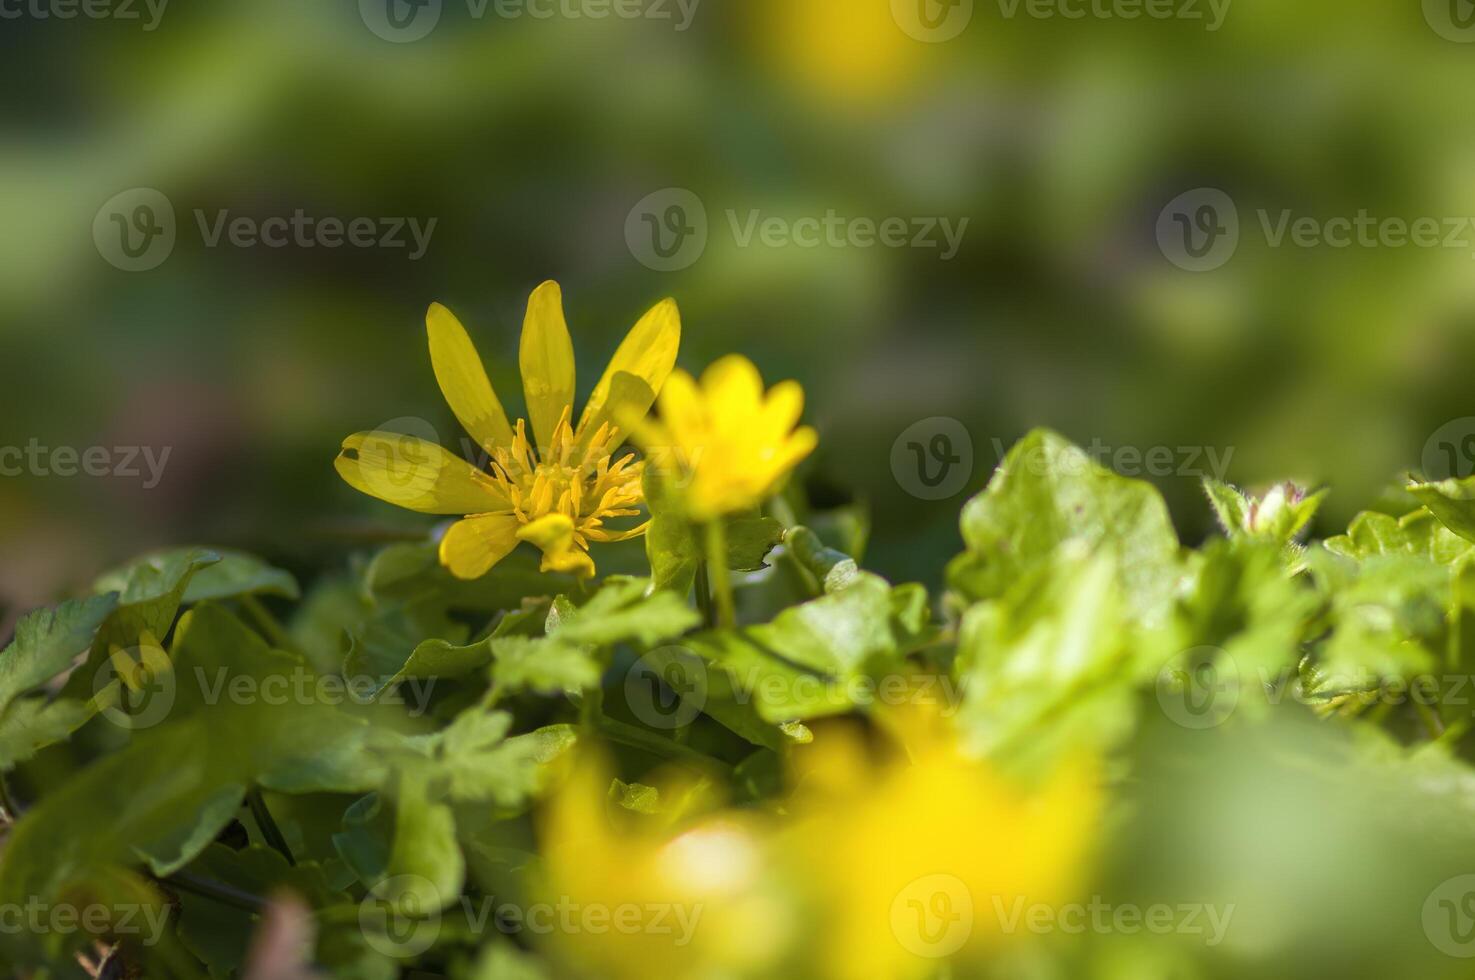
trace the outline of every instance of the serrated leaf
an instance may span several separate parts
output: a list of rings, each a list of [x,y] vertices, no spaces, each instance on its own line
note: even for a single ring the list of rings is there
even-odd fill
[[[753,704],[762,719],[774,723],[844,712],[854,707],[855,680],[896,670],[900,651],[890,623],[891,588],[882,578],[864,573],[852,584],[834,593],[785,610],[770,623],[737,629],[699,633],[683,640],[684,645],[727,673],[738,688],[751,695]]]
[[[0,654],[0,713],[16,698],[41,686],[69,668],[77,657],[89,649],[103,623],[116,607],[119,597],[116,592],[86,599],[66,601],[55,609],[37,610],[23,617],[17,624],[14,639]]]
[[[516,636],[491,640],[494,662],[492,668],[493,681],[498,690],[508,693],[528,690],[547,695],[559,694],[567,690],[581,690],[594,687],[599,683],[602,670],[589,651],[582,647],[546,639]]]
[[[1122,599],[1136,618],[1159,622],[1167,616],[1180,576],[1177,536],[1160,493],[1148,482],[1122,477],[1096,464],[1085,452],[1054,432],[1042,429],[1031,432],[1011,449],[984,490],[965,505],[961,525],[967,551],[948,565],[948,585],[969,601],[1001,597],[1015,582],[1057,563],[1097,554],[1109,555],[1123,587]]]

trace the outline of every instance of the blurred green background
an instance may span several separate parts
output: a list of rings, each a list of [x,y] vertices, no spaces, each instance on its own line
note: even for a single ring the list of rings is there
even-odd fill
[[[874,526],[867,564],[894,579],[936,581],[958,547],[957,510],[1015,438],[1038,424],[1120,451],[1171,447],[1173,472],[1156,476],[1187,541],[1203,537],[1211,516],[1197,486],[1213,452],[1240,485],[1290,477],[1333,486],[1321,530],[1338,529],[1400,472],[1425,466],[1428,446],[1474,433],[1475,240],[1458,247],[1271,247],[1256,215],[1462,219],[1475,215],[1475,47],[1460,26],[1468,1],[1234,0],[1217,31],[1197,19],[1006,16],[1004,0],[979,0],[956,38],[927,41],[909,35],[885,0],[705,0],[656,18],[509,16],[447,0],[424,38],[385,37],[382,2],[171,2],[157,20],[37,16],[13,2],[0,22],[0,446],[168,448],[162,478],[25,473],[0,479],[0,604],[6,623],[141,549],[192,541],[246,547],[298,570],[342,563],[348,547],[428,524],[353,493],[330,467],[344,434],[412,417],[459,443],[426,358],[422,315],[431,300],[446,303],[469,325],[504,400],[518,404],[517,339],[527,293],[546,277],[563,284],[584,395],[628,326],[659,297],[675,296],[684,314],[681,364],[694,371],[729,350],[748,354],[770,379],[799,378],[823,442],[801,477],[818,503],[865,502]],[[1119,894],[1198,901],[1239,895],[1246,921],[1216,963],[1287,974],[1393,967],[1414,949],[1422,976],[1447,966],[1419,935],[1419,904],[1469,836],[1376,821],[1325,823],[1360,807],[1356,760],[1311,786],[1269,746],[1231,747],[1145,735],[1141,805],[1179,788],[1135,829],[1109,870]],[[209,245],[196,219],[292,217],[436,220],[427,248]],[[967,218],[960,248],[769,245],[734,233],[756,210],[762,217]],[[1206,186],[1225,192],[1239,211],[1242,240],[1230,261],[1207,272],[1185,272],[1166,257],[1156,231],[1169,201]],[[940,416],[959,422],[972,442],[966,483],[938,501],[893,467],[893,446],[909,427]],[[154,269],[127,272],[109,261],[110,201],[136,187],[162,193],[177,218],[174,248]],[[706,249],[685,267],[663,270],[640,245],[641,203],[671,187],[695,194],[708,216]],[[1165,944],[1127,944],[1099,961],[1100,976],[1194,975]],[[1200,791],[1192,778],[1212,769],[1230,777]],[[1331,901],[1328,915],[1301,917],[1308,904]]]
[[[800,378],[823,443],[805,476],[820,500],[863,499],[875,514],[870,564],[894,577],[931,579],[957,545],[956,512],[1014,438],[1036,424],[1127,452],[1173,447],[1173,473],[1156,477],[1190,540],[1209,521],[1185,447],[1212,447],[1240,484],[1292,476],[1335,485],[1323,520],[1335,528],[1420,457],[1433,430],[1470,412],[1472,248],[1268,248],[1255,215],[1475,216],[1470,49],[1433,29],[1440,5],[1233,0],[1216,31],[1206,19],[1038,18],[999,0],[978,1],[959,36],[934,44],[912,38],[881,0],[667,0],[641,18],[566,16],[571,0],[534,0],[538,7],[446,0],[424,38],[386,41],[378,2],[168,4],[158,18],[139,0],[134,19],[36,16],[14,0],[0,26],[0,315],[4,445],[171,447],[162,479],[21,474],[0,480],[0,600],[12,609],[40,603],[140,547],[199,540],[240,544],[300,563],[337,524],[398,519],[334,479],[329,465],[342,435],[403,416],[426,418],[446,439],[460,436],[440,399],[424,352],[422,312],[439,299],[469,323],[505,399],[517,402],[516,341],[526,294],[545,277],[563,283],[585,392],[625,329],[658,297],[676,296],[685,316],[681,363],[692,370],[733,349],[751,355],[769,379]],[[427,248],[208,245],[199,221],[291,215],[436,220]],[[791,219],[833,212],[846,217],[968,220],[960,248],[767,245],[737,235],[752,213]],[[1166,260],[1154,236],[1160,210],[1179,193],[1220,187],[1236,202],[1244,230],[1234,259],[1210,273],[1186,273]],[[139,186],[163,193],[176,213],[177,241],[162,265],[129,273],[106,261],[91,231],[110,198]],[[891,444],[913,422],[957,418],[972,437],[970,480],[942,501],[919,500],[892,473]],[[706,251],[676,271],[650,269],[627,243],[626,220],[645,197],[673,186],[695,193],[709,215]]]

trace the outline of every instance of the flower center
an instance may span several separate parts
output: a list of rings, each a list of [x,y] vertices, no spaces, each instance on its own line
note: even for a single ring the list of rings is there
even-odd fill
[[[589,541],[622,540],[642,532],[644,526],[627,531],[616,531],[603,527],[605,519],[638,515],[643,496],[641,481],[642,465],[631,452],[613,460],[612,455],[618,447],[617,435],[606,422],[583,447],[578,444],[569,421],[569,412],[566,408],[554,430],[549,446],[536,450],[528,439],[525,420],[518,420],[512,445],[494,449],[489,472],[512,503],[513,514],[525,525],[552,513],[562,513],[573,522],[577,543],[582,547]]]

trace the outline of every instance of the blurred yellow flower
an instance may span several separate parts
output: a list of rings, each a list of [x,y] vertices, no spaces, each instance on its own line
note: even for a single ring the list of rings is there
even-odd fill
[[[529,300],[520,343],[520,364],[528,418],[511,425],[465,328],[447,308],[432,303],[426,319],[432,365],[440,387],[456,418],[490,459],[487,472],[431,442],[389,431],[360,432],[345,439],[334,466],[345,481],[370,496],[422,513],[464,516],[447,530],[438,548],[441,562],[458,578],[476,578],[484,574],[524,540],[543,550],[542,568],[590,576],[594,571],[588,543],[621,540],[641,534],[644,526],[618,532],[603,525],[609,518],[635,516],[642,501],[641,465],[629,454],[613,458],[624,439],[621,420],[643,418],[673,368],[680,339],[680,315],[673,300],[662,300],[638,321],[616,351],[576,425],[571,424],[576,367],[559,286],[550,280],[536,288]]]
[[[754,815],[725,812],[688,821],[680,800],[698,799],[700,787],[674,782],[659,787],[660,811],[647,815],[628,812],[610,801],[610,773],[600,762],[585,755],[550,800],[540,827],[542,861],[541,900],[562,912],[558,925],[549,932],[551,954],[573,962],[584,975],[623,978],[684,978],[772,975],[771,963],[792,924],[784,899],[767,881],[762,825]]]
[[[634,425],[635,439],[647,452],[648,465],[658,466],[680,492],[688,517],[699,523],[758,506],[775,491],[781,480],[816,447],[817,433],[807,426],[795,428],[802,412],[804,396],[799,383],[785,380],[765,393],[761,376],[751,361],[739,355],[729,355],[708,366],[699,383],[684,371],[673,372],[659,396],[660,420]]]
[[[759,0],[750,7],[761,42],[778,76],[790,80],[797,88],[827,104],[866,108],[905,99],[925,59],[936,54],[905,33],[894,17],[888,0]]]
[[[1017,786],[986,765],[962,756],[938,719],[932,724],[911,723],[902,728],[906,752],[877,766],[857,733],[820,729],[811,745],[794,751],[800,777],[792,807],[798,821],[790,839],[789,861],[816,896],[819,973],[835,980],[869,980],[932,976],[945,959],[974,955],[1018,922],[1017,911],[1038,904],[1058,904],[1072,897],[1093,839],[1100,809],[1098,790],[1088,766],[1067,767],[1031,791]]]

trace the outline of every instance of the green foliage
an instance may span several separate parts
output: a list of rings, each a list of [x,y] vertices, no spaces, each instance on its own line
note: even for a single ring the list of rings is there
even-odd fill
[[[1417,510],[1361,513],[1340,536],[1300,545],[1320,498],[1283,485],[1256,499],[1212,480],[1204,487],[1226,535],[1183,548],[1155,489],[1099,467],[1058,435],[1040,430],[1023,439],[961,515],[964,550],[949,566],[947,595],[881,579],[809,528],[753,513],[726,522],[724,565],[736,572],[738,624],[717,626],[707,595],[691,598],[707,537],[659,505],[647,544],[652,579],[613,575],[592,584],[542,573],[515,555],[480,582],[456,582],[437,566],[433,542],[393,544],[299,590],[294,577],[242,552],[188,549],[151,555],[98,580],[98,593],[25,616],[0,658],[0,759],[25,804],[0,861],[0,903],[89,892],[172,907],[163,941],[125,955],[163,975],[230,977],[245,969],[261,903],[287,890],[310,909],[317,931],[312,962],[325,974],[388,980],[413,967],[465,978],[550,975],[559,964],[492,929],[441,928],[430,946],[405,953],[359,919],[365,906],[431,916],[527,881],[536,867],[537,812],[575,753],[602,747],[619,763],[604,803],[624,820],[675,821],[706,794],[782,812],[787,758],[837,715],[889,724],[894,713],[920,708],[949,720],[967,749],[1026,779],[1065,759],[1102,758],[1124,768],[1131,744],[1171,719],[1195,728],[1170,710],[1203,670],[1237,679],[1238,706],[1213,724],[1249,736],[1285,715],[1348,726],[1390,772],[1402,758],[1441,779],[1474,780],[1463,757],[1469,710],[1445,688],[1418,699],[1386,697],[1430,674],[1475,671],[1475,564],[1457,486],[1412,485]],[[14,963],[63,964],[80,942],[75,935],[0,936],[0,950]],[[1432,793],[1427,817],[1458,825],[1463,802]],[[156,641],[161,659],[134,662],[134,654]],[[285,628],[267,606],[294,610]]]

